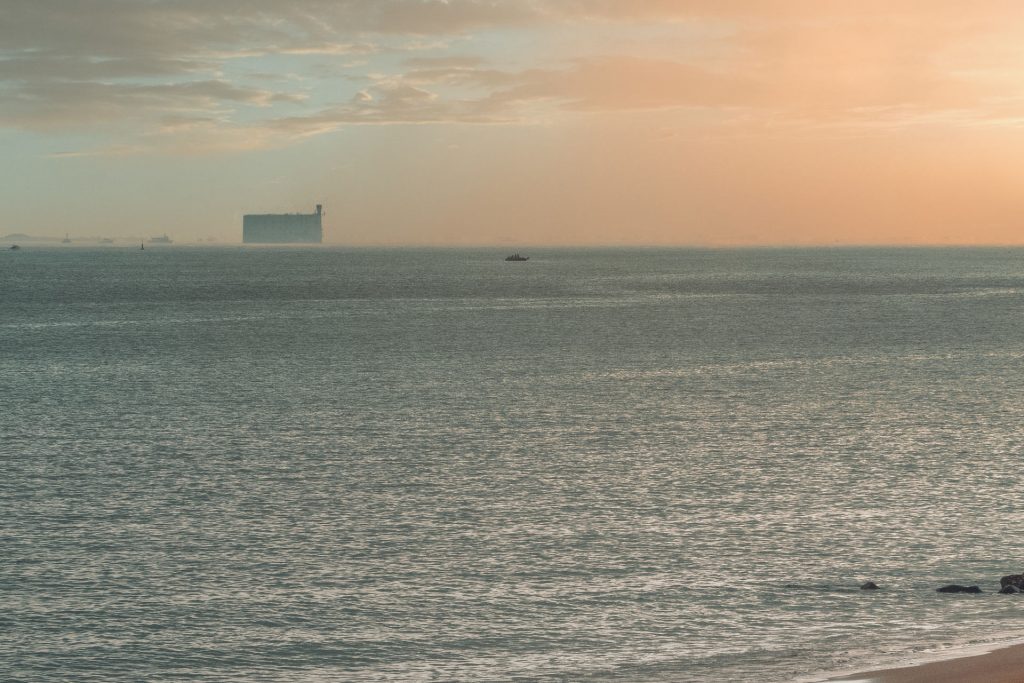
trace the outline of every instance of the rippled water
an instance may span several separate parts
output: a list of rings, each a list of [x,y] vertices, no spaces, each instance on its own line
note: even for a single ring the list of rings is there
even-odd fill
[[[322,681],[462,680],[783,681],[959,643],[1024,634],[1024,597],[993,595],[999,575],[1022,571],[1019,534],[1024,428],[1024,250],[938,250],[536,251],[528,263],[506,263],[493,251],[183,248],[146,250],[29,248],[0,254],[0,549],[0,679],[16,681]],[[938,596],[933,588],[948,582],[981,583],[982,596]],[[856,590],[868,578],[886,587],[880,592]]]

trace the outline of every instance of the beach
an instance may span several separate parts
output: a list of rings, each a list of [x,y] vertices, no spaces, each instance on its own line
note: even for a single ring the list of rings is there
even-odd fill
[[[856,682],[889,683],[1024,683],[1024,643],[981,653],[906,667],[880,670],[830,680],[850,683]]]

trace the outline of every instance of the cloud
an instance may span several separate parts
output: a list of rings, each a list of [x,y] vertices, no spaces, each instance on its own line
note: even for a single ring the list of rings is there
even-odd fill
[[[696,66],[669,61],[619,56],[580,60],[571,68],[563,70],[530,70],[520,75],[515,86],[494,94],[495,99],[508,102],[542,99],[557,101],[569,109],[593,111],[690,107],[713,107],[748,106],[763,98],[763,84],[741,74],[712,72]]]
[[[306,137],[336,130],[345,125],[381,125],[447,123],[486,124],[509,123],[512,119],[486,99],[468,99],[442,98],[437,93],[405,83],[386,83],[358,92],[350,101],[324,109],[314,114],[279,118],[265,123],[267,130],[291,137]]]
[[[442,57],[415,57],[404,59],[404,65],[409,68],[416,69],[470,69],[479,67],[486,62],[482,57],[471,55],[451,55]]]
[[[40,130],[108,128],[122,121],[136,126],[123,134],[148,139],[223,132],[228,138],[247,130],[259,144],[274,144],[355,124],[434,123],[522,123],[536,115],[688,109],[717,110],[727,119],[740,110],[795,123],[846,124],[905,117],[985,122],[1014,120],[1022,114],[1018,74],[1024,65],[1015,41],[1024,24],[1024,4],[1002,0],[978,0],[970,5],[954,0],[778,0],[482,0],[50,0],[6,0],[0,4],[0,126]],[[518,32],[537,53],[505,47],[488,52],[486,31]],[[295,72],[303,73],[317,96],[270,87],[270,83],[295,85]],[[317,80],[348,80],[349,88],[318,89]],[[164,125],[170,116],[203,122],[200,127]],[[619,27],[632,27],[632,41],[613,42]],[[399,51],[416,48],[424,53],[398,60]],[[644,44],[643,36],[661,36],[663,45]]]
[[[0,81],[37,81],[46,80],[85,81],[99,79],[146,78],[155,77],[177,77],[212,71],[217,68],[217,62],[192,59],[162,58],[147,58],[127,59],[121,58],[99,59],[87,59],[49,54],[28,53],[22,56],[0,58]]]
[[[7,96],[0,99],[0,123],[41,130],[74,127],[86,119],[92,126],[112,124],[126,120],[149,120],[154,115],[165,116],[172,113],[211,112],[220,110],[225,103],[264,107],[276,102],[302,102],[302,96],[258,89],[238,87],[226,81],[210,80],[154,85],[111,83],[52,82],[24,83],[7,91]]]
[[[754,0],[504,0],[289,0],[157,0],[143,3],[136,0],[6,0],[0,7],[0,43],[5,51],[29,50],[69,55],[117,57],[197,54],[220,48],[275,46],[278,50],[307,49],[315,45],[344,47],[351,37],[373,34],[421,36],[458,34],[478,30],[532,27],[566,22],[681,21],[726,21],[740,24],[777,23],[792,21],[817,24],[862,19],[883,23],[904,18],[927,25],[997,25],[1011,15],[1019,19],[1024,9],[1018,3],[1001,0],[978,0],[967,5],[957,0],[865,0],[855,3],[820,0],[783,0],[771,3]]]

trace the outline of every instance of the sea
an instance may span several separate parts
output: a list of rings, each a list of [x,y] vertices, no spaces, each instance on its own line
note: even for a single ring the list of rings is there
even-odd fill
[[[624,249],[520,249],[531,260],[509,264],[502,249],[384,249],[153,245],[150,249],[27,245],[0,256],[0,680],[12,682],[573,681],[783,682],[821,680],[832,674],[938,656],[952,648],[1024,638],[1024,596],[998,595],[999,576],[1023,571],[1021,518],[1024,500],[1024,250],[1011,248]],[[982,586],[981,595],[945,595],[934,590],[948,582]]]

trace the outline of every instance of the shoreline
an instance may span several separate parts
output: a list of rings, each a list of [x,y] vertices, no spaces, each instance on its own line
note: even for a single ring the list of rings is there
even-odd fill
[[[834,675],[821,682],[825,683],[962,683],[968,681],[972,683],[1024,683],[1024,642],[1019,639],[1009,642],[970,646],[947,651],[950,656],[881,669]]]

